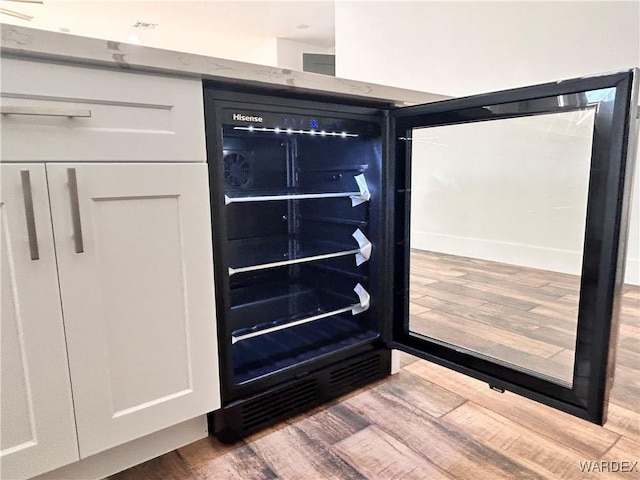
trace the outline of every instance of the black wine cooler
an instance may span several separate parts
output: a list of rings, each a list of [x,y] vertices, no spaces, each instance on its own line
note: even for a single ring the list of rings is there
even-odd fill
[[[633,95],[635,70],[422,105],[397,108],[388,103],[310,93],[265,90],[205,82],[206,131],[211,195],[218,331],[223,408],[210,415],[210,432],[231,441],[390,374],[390,349],[400,349],[480,379],[497,388],[507,389],[595,422],[603,421],[606,402],[606,385],[616,321],[615,301],[619,294],[621,263],[624,253],[633,146],[637,100]],[[412,145],[416,131],[449,125],[474,124],[594,109],[594,130],[579,313],[574,378],[570,385],[560,385],[516,366],[485,357],[412,330],[409,317],[411,197]],[[596,98],[585,93],[610,89],[613,94]]]

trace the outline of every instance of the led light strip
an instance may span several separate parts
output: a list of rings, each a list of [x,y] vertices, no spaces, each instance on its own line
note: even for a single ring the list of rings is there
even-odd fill
[[[340,137],[344,138],[349,137],[358,137],[358,134],[343,132],[327,132],[323,130],[319,131],[313,130],[297,130],[289,128],[283,129],[278,127],[274,128],[247,126],[249,127],[239,126],[235,126],[233,130],[241,130],[253,132],[269,132],[291,134],[306,134],[314,136],[336,137]]]

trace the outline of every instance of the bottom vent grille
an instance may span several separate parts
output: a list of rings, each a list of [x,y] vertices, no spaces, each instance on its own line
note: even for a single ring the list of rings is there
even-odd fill
[[[332,370],[329,376],[329,387],[332,395],[337,395],[366,384],[381,376],[382,370],[380,355],[366,358],[343,367]]]
[[[238,400],[209,415],[209,428],[222,442],[233,442],[260,429],[265,428],[294,415],[298,414],[385,376],[389,373],[390,359],[390,350],[376,350],[354,356],[320,369],[308,371],[305,376],[257,393],[254,396]]]
[[[280,389],[270,392],[267,394],[251,400],[243,404],[242,411],[242,424],[243,430],[252,430],[258,428],[263,425],[271,424],[278,420],[282,417],[297,413],[313,406],[317,403],[320,396],[318,389],[318,380],[314,378]]]

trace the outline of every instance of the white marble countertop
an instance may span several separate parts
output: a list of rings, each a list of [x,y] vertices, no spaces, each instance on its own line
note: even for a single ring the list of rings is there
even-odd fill
[[[344,79],[328,76],[199,55],[73,35],[18,26],[1,24],[0,54],[69,63],[165,74],[186,77],[239,82],[246,84],[276,87],[282,89],[298,89],[319,93],[329,93],[339,96],[352,96],[399,105],[431,102],[446,98],[440,95]]]

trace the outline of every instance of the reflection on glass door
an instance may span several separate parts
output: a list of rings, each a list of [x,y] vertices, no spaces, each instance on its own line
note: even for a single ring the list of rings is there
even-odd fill
[[[427,128],[414,128],[412,134],[410,301],[410,332],[568,387],[572,384],[577,333],[578,307],[591,153],[594,128],[595,108]]]

